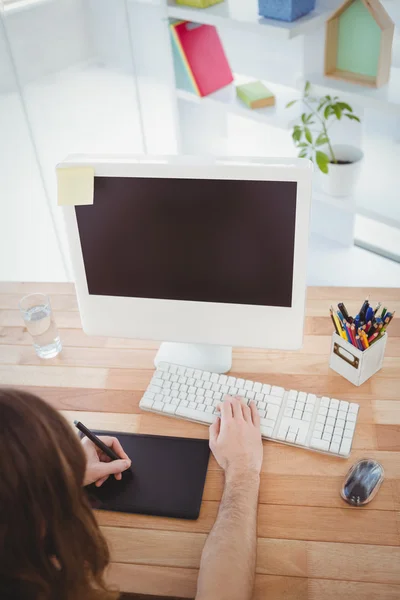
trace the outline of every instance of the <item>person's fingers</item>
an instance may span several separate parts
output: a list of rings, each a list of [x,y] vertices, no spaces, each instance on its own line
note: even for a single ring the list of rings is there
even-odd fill
[[[113,450],[121,459],[125,459],[129,461],[130,461],[130,459],[123,449],[119,441],[116,437],[108,436],[99,436],[99,439],[105,444]]]
[[[246,422],[251,423],[252,423],[252,415],[251,410],[248,405],[243,402],[242,403],[242,407],[243,417]]]
[[[122,473],[116,473],[118,474],[114,474],[114,478],[119,481],[122,479]]]
[[[260,416],[255,402],[251,400],[250,405],[251,415],[253,424],[258,428],[260,427]]]
[[[104,462],[99,462],[96,466],[96,470],[97,480],[103,477],[116,474],[121,473],[129,468],[131,464],[129,460],[123,459],[125,460],[118,460],[112,461],[108,463]]]
[[[220,425],[221,421],[220,418],[216,418],[216,419],[211,425],[209,429],[209,433],[210,445],[216,444],[220,430]]]
[[[235,419],[243,419],[242,404],[242,402],[236,397],[235,396],[232,400],[232,405],[233,415]]]
[[[106,477],[103,477],[95,482],[95,486],[98,487],[100,487],[108,478],[108,476],[104,476]]]
[[[228,422],[233,418],[232,405],[232,398],[229,396],[224,396],[224,401],[220,404],[218,408],[219,408],[221,415],[221,423],[222,425],[227,422]]]

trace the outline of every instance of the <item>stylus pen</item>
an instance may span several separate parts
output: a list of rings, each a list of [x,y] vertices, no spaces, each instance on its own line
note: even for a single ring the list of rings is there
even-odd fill
[[[79,421],[74,421],[75,426],[89,439],[101,450],[112,460],[119,460],[120,458],[114,451],[105,444],[92,432]]]

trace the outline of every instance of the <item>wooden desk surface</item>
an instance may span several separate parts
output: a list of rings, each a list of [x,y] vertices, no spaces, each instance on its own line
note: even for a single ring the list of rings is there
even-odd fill
[[[328,306],[342,300],[355,313],[366,294],[400,312],[400,290],[394,289],[308,288],[305,346],[298,353],[240,349],[234,351],[233,373],[255,380],[359,402],[361,406],[351,457],[348,461],[265,441],[259,510],[257,574],[254,597],[258,600],[336,600],[346,595],[358,600],[400,600],[400,317],[391,324],[383,369],[359,389],[327,368],[332,325],[328,315]],[[73,284],[38,284],[0,283],[0,383],[23,388],[37,394],[62,411],[69,420],[78,417],[89,426],[121,431],[201,437],[209,435],[206,427],[139,411],[139,401],[153,373],[153,360],[158,343],[89,337],[82,332]],[[193,598],[202,547],[215,519],[223,486],[223,474],[212,457],[210,463],[200,518],[195,522],[145,516],[98,512],[97,517],[112,549],[112,564],[108,576],[122,591]],[[34,290],[50,293],[64,348],[60,357],[47,361],[37,359],[17,308],[19,297]],[[384,466],[386,479],[377,497],[365,508],[353,509],[339,498],[340,485],[350,465],[365,456],[378,459]]]

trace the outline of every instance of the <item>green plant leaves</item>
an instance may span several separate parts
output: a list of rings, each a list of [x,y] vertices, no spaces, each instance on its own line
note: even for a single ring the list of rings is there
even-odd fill
[[[310,129],[307,127],[304,128],[306,140],[311,144],[312,144],[312,135]]]
[[[294,100],[290,101],[288,104],[287,102],[286,108],[290,108],[292,106],[297,103],[297,100]]]
[[[329,140],[327,136],[323,133],[321,133],[317,138],[314,145],[319,146],[329,143]]]
[[[309,81],[306,81],[304,89],[304,95],[307,96],[308,96],[310,89],[311,85]]]
[[[343,110],[347,110],[347,111],[352,113],[353,111],[353,110],[350,106],[350,105],[344,102],[337,102],[337,105]]]
[[[342,116],[342,111],[338,104],[334,104],[333,103],[332,108],[338,120],[340,120]]]
[[[327,174],[328,172],[329,157],[324,153],[320,151],[316,150],[316,161],[319,168],[324,174]]]
[[[294,130],[292,134],[292,138],[295,143],[300,141],[300,140],[302,136],[302,130],[299,128],[294,128]]]
[[[354,120],[360,123],[361,122],[359,118],[356,116],[352,114],[345,114],[346,117],[352,120]]]
[[[306,158],[308,156],[308,152],[307,149],[303,149],[299,152],[298,157],[301,158]]]

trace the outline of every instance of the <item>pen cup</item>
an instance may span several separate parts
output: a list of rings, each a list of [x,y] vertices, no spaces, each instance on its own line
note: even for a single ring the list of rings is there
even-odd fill
[[[373,375],[382,368],[387,339],[386,333],[369,347],[363,351],[358,349],[335,333],[332,336],[330,360],[330,368],[340,374],[353,384],[357,386],[361,385]]]

